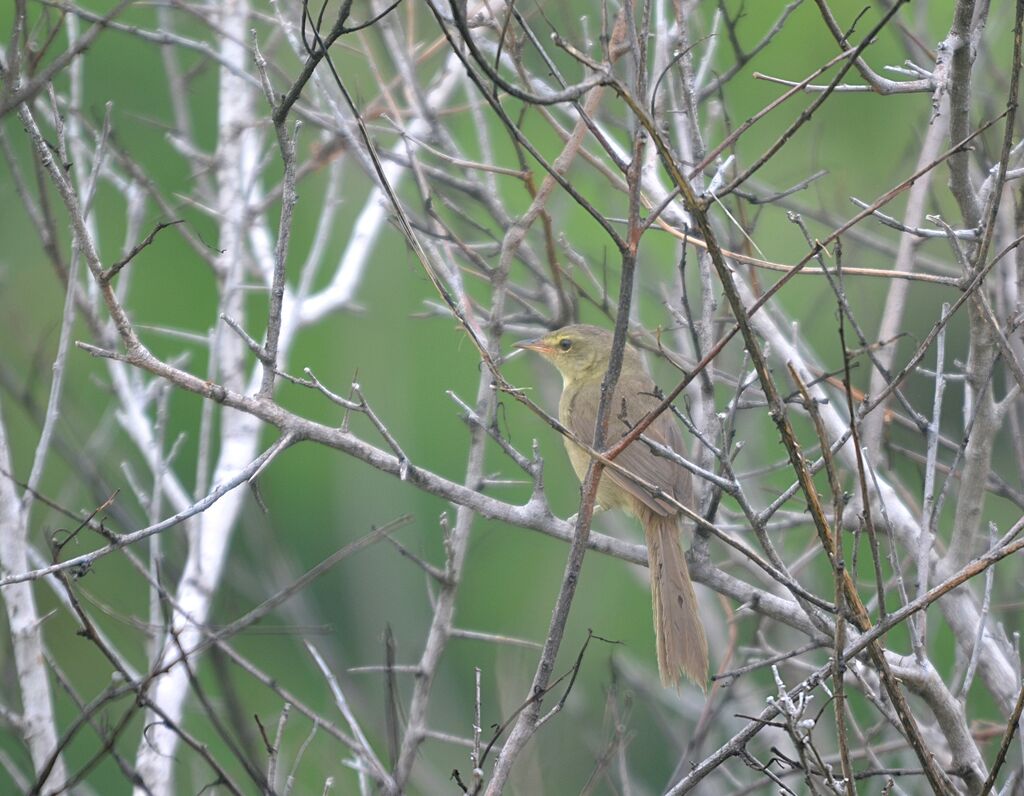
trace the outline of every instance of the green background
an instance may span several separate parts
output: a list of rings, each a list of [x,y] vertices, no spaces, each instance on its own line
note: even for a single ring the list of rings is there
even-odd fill
[[[293,374],[307,367],[341,395],[354,379],[414,464],[461,483],[469,434],[446,390],[472,404],[481,368],[477,353],[452,320],[421,315],[437,294],[393,226],[379,240],[353,306],[302,332],[287,364]],[[690,733],[659,700],[681,698],[697,717],[703,700],[689,687],[678,697],[655,686],[646,573],[614,559],[588,556],[558,669],[568,669],[590,629],[622,646],[592,643],[565,713],[542,730],[530,748],[546,793],[578,792],[614,731],[604,694],[624,711],[631,769],[652,790],[667,780]],[[227,572],[211,618],[215,624],[231,621],[340,547],[406,512],[416,519],[395,538],[437,565],[444,560],[439,515],[455,516],[452,506],[338,452],[304,442],[285,452],[259,480],[267,514],[250,498],[235,531]],[[286,687],[339,723],[326,685],[300,642],[306,636],[325,653],[379,753],[385,754],[382,676],[344,670],[382,662],[384,627],[393,628],[400,664],[417,661],[431,614],[429,595],[435,587],[390,545],[381,543],[344,562],[281,610],[235,640],[237,646]],[[818,237],[856,212],[848,197],[871,201],[911,173],[931,106],[928,94],[883,97],[868,93],[834,95],[757,177],[765,192],[786,188],[822,168],[829,175],[794,197]],[[40,429],[21,399],[45,405],[64,294],[4,168],[0,172],[0,335],[4,344],[2,408],[19,479],[26,477]],[[478,518],[475,524],[457,606],[456,626],[541,641],[545,634],[567,547],[541,535]],[[165,132],[172,120],[159,50],[122,33],[107,30],[85,54],[86,113],[98,124],[108,100],[116,142],[148,170],[167,196],[189,193],[201,166],[172,151]],[[484,733],[509,717],[526,692],[537,655],[532,650],[453,639],[438,672],[430,714],[431,728],[468,737],[473,723],[474,667],[482,669]],[[119,533],[146,525],[121,468],[147,473],[138,455],[115,428],[103,364],[73,349],[58,434],[94,465],[106,491],[118,489]],[[205,333],[217,322],[214,279],[174,231],[166,231],[133,262],[128,303],[136,324]],[[772,44],[723,89],[731,124],[739,124],[784,90],[751,76],[756,71],[798,81],[836,53],[812,3],[803,4]],[[76,585],[104,628],[144,666],[138,620],[146,620],[144,582],[120,557],[112,555]],[[834,297],[824,280],[793,280],[777,301],[826,370],[841,367]],[[538,439],[552,508],[563,517],[575,512],[579,494],[556,434],[512,400],[502,397],[501,428],[523,453]],[[109,682],[109,667],[62,609],[46,619],[46,643],[81,695],[93,695]],[[200,666],[201,681],[220,707],[236,704],[258,751],[252,713],[273,728],[281,700],[236,669],[207,657]],[[661,286],[671,284],[679,253],[669,237],[653,231],[643,239],[638,270],[639,319],[650,328],[670,323],[662,305]],[[551,201],[558,228],[617,292],[618,253],[564,193]],[[338,777],[337,792],[354,792],[341,747],[320,732],[299,767],[296,793],[318,792],[326,775]],[[378,85],[358,49],[368,47],[386,64],[385,46],[372,29],[335,52],[340,72],[361,108],[376,100]],[[767,259],[794,263],[807,249],[800,233],[777,206],[762,207],[752,235]],[[173,392],[167,440],[183,435],[175,466],[187,486],[194,484],[200,398]],[[54,454],[41,491],[73,512],[87,512],[105,496],[90,490],[79,468]],[[197,70],[189,97],[200,146],[213,147],[216,129],[216,68],[191,53],[183,61]],[[905,358],[955,293],[948,288],[913,285],[900,353]],[[321,207],[326,169],[302,180],[288,265],[303,263]],[[783,459],[775,432],[762,411],[742,415],[740,472]],[[456,792],[445,779],[453,767],[469,778],[468,750],[428,739],[420,753],[424,792]],[[353,162],[343,168],[342,206],[323,272],[339,257],[371,184]],[[106,184],[94,202],[101,253],[108,264],[121,255],[124,200]],[[554,371],[537,360],[522,356],[504,366],[505,375],[553,412],[559,389]],[[740,164],[750,164],[814,97],[798,96],[742,138],[735,152]],[[574,186],[610,215],[625,216],[627,204],[589,166],[577,163],[568,175]],[[887,282],[849,279],[849,300],[868,335],[877,327]],[[277,396],[286,407],[324,423],[340,424],[341,412],[309,390],[282,383]],[[159,357],[188,356],[188,370],[206,373],[204,349],[143,328],[143,339]],[[994,4],[984,58],[1007,64],[1011,4]],[[698,586],[712,641],[712,667],[717,667],[729,629],[720,599]],[[756,42],[779,13],[776,3],[749,3],[736,31],[747,47]],[[762,628],[780,651],[804,642],[799,636],[746,614],[732,629],[744,645]],[[1007,88],[997,80],[975,85],[976,123],[1003,109]],[[40,549],[71,520],[40,505],[32,514],[32,540]],[[193,700],[185,723],[223,762],[230,758]],[[470,159],[479,156],[473,119],[457,112],[444,120]],[[891,255],[848,241],[844,265],[891,268]],[[561,144],[538,117],[528,115],[523,127],[546,157],[557,155]],[[868,52],[875,70],[907,57],[887,31]],[[179,750],[178,789],[196,793],[209,776]],[[88,779],[98,793],[121,792],[125,780],[108,759]],[[929,208],[956,225],[956,213],[940,166]],[[789,531],[778,542],[790,560],[816,544],[810,526]],[[27,139],[13,114],[2,121],[26,175],[32,172]],[[168,583],[175,582],[185,542],[174,529],[163,536]],[[578,34],[582,3],[544,9],[559,30]],[[215,248],[216,223],[183,202],[179,215]],[[952,666],[951,641],[932,620],[934,662],[947,674]],[[507,208],[518,213],[530,202],[519,181],[498,177]],[[491,444],[485,472],[500,478],[522,478],[513,464]],[[930,47],[944,35],[948,11],[933,4],[906,14],[929,14]],[[705,754],[744,723],[726,709],[711,731]],[[780,471],[761,479],[754,503],[762,506],[792,478]],[[286,733],[285,755],[296,753],[311,725],[294,713]],[[95,751],[95,735],[85,730],[67,752],[73,768]],[[604,515],[595,526],[637,540],[640,532],[624,517]],[[279,47],[274,88],[285,90],[298,65]],[[608,668],[614,658],[648,674],[647,692]],[[963,320],[952,324],[947,362],[967,356]],[[930,407],[931,384],[914,375],[907,392],[922,411]],[[947,431],[958,437],[960,387],[947,391]],[[921,469],[909,461],[894,462],[909,490],[920,495]],[[27,756],[11,732],[0,732],[1,747],[27,770]],[[948,245],[940,240],[924,244],[920,251],[954,269]],[[258,337],[266,302],[251,297],[247,329]],[[828,594],[828,567],[817,560],[804,577]],[[16,702],[11,653],[0,651],[9,704]],[[502,166],[518,166],[496,123],[492,131]],[[1008,504],[989,498],[990,516],[1002,527],[1014,516]],[[529,485],[491,488],[502,500],[526,501]],[[153,28],[154,14],[145,7],[130,10],[121,20]],[[142,723],[138,717],[118,748],[131,759]],[[386,447],[367,422],[356,416],[351,427],[371,443]],[[970,716],[997,719],[977,687]],[[836,1],[834,11],[848,25],[863,4]],[[998,124],[979,146],[988,164],[1002,132]],[[311,154],[317,134],[308,125],[299,136],[300,158]],[[716,216],[732,249],[743,244],[720,210]],[[726,371],[737,369],[741,350],[734,342],[721,360]],[[50,589],[38,586],[41,614],[58,608]],[[264,152],[275,161],[266,184],[280,177],[270,128]],[[610,96],[601,112],[608,121],[622,119],[623,111]],[[64,722],[78,711],[58,689],[57,704]],[[395,140],[384,123],[371,127],[383,148]],[[865,221],[860,227],[892,243],[896,234]],[[863,361],[855,372],[856,387],[866,389],[869,369]],[[765,688],[763,671],[733,687]],[[471,293],[486,304],[488,287],[470,278]],[[183,33],[208,36],[198,22],[184,20]],[[1018,608],[1001,602],[1001,619],[1014,623]],[[854,40],[879,18],[872,5]],[[718,43],[721,70],[732,60],[725,41]],[[65,254],[69,251],[65,215],[57,210]],[[609,325],[594,309],[585,305],[583,319]],[[419,6],[412,12],[422,28],[434,24]],[[707,142],[720,141],[722,124],[711,124]],[[144,229],[164,218],[151,206]],[[898,197],[886,210],[898,218],[904,201]],[[812,431],[797,422],[805,444],[813,445]],[[399,678],[404,699],[412,688],[408,677]],[[662,385],[668,387],[673,373],[658,369]],[[531,792],[528,764],[520,792]],[[91,339],[79,323],[74,338]],[[423,65],[432,75],[440,56]],[[271,34],[260,21],[261,44]],[[804,657],[820,664],[826,652]],[[725,556],[712,542],[712,559]]]

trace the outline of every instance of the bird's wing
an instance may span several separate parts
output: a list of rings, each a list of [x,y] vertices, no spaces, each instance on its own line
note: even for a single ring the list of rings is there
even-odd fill
[[[636,440],[614,459],[620,465],[646,482],[655,485],[685,505],[691,505],[691,481],[689,471],[667,458],[657,455],[642,441]],[[660,401],[654,394],[655,387],[652,381],[641,393],[629,392],[617,386],[611,406],[607,437],[609,447],[626,435],[648,412],[657,407]],[[582,441],[592,444],[600,391],[600,379],[582,387],[569,408],[569,429]],[[646,487],[614,470],[606,469],[604,476],[623,488],[658,515],[669,516],[677,513],[676,507],[664,500],[656,498]],[[680,431],[670,413],[664,412],[643,433],[650,439],[685,456],[686,451]],[[584,393],[593,400],[579,400]]]

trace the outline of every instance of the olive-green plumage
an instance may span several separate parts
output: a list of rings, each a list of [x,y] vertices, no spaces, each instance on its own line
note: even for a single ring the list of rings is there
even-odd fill
[[[639,519],[643,525],[648,549],[659,672],[664,685],[677,683],[681,671],[703,689],[706,684],[708,664],[707,642],[680,541],[681,519],[676,507],[655,495],[640,482],[654,485],[686,506],[692,505],[691,474],[680,465],[654,453],[642,440],[631,443],[614,461],[639,478],[635,480],[608,468],[603,472],[596,498],[602,508],[620,508]],[[563,389],[559,404],[559,421],[580,440],[590,445],[593,441],[602,383],[609,367],[613,335],[597,326],[573,324],[536,339],[517,343],[518,347],[537,351],[558,368],[563,378]],[[607,445],[611,446],[660,403],[655,386],[638,351],[626,345],[620,376],[610,404]],[[685,448],[679,428],[668,413],[661,414],[644,432],[648,438],[684,455]],[[591,457],[578,445],[565,437],[566,450],[579,480],[584,479]]]

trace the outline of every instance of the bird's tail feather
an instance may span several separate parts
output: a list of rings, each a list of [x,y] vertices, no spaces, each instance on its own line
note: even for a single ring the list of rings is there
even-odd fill
[[[644,519],[650,571],[654,622],[659,672],[663,685],[677,685],[680,672],[684,674],[703,690],[706,686],[708,667],[708,654],[707,643],[696,597],[690,578],[680,540],[681,529],[678,516],[660,516],[652,512]]]

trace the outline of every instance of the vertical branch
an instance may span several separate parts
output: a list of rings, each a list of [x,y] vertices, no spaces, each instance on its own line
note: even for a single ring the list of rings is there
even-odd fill
[[[541,704],[548,691],[579,580],[590,532],[598,486],[605,466],[593,459],[582,482],[580,503],[573,536],[544,644],[525,707],[520,713],[499,755],[486,790],[487,796],[496,796],[502,792],[511,774],[512,766],[542,722]],[[629,190],[629,232],[626,245],[621,251],[620,291],[616,305],[616,319],[611,358],[602,384],[594,437],[594,449],[603,451],[611,410],[611,399],[621,371],[623,353],[627,338],[641,228],[639,213],[646,135],[637,122],[632,154],[626,176]],[[633,39],[643,43],[633,48],[637,73],[637,94],[646,96],[646,44],[650,23],[648,7],[642,32]],[[628,5],[617,19],[611,39],[613,50],[634,22],[626,13]]]
[[[941,418],[942,400],[946,383],[945,364],[945,351],[946,333],[943,327],[936,340],[936,361],[934,375],[935,380],[932,415],[927,432],[926,457],[921,519],[922,541],[918,548],[916,570],[916,581],[917,597],[927,591],[929,582],[929,561],[932,552],[936,530],[935,477],[941,428]],[[918,649],[923,651],[926,639],[927,619],[923,613],[914,623]],[[949,302],[942,305],[940,321],[949,317]]]
[[[274,94],[266,68],[266,62],[253,35],[255,61],[271,111],[284,169],[281,191],[281,209],[277,239],[273,257],[274,263],[265,343],[260,353],[263,371],[259,394],[268,398],[272,395],[278,362],[278,351],[281,331],[283,306],[286,287],[286,264],[294,210],[297,202],[296,183],[296,140],[299,129],[298,123],[292,135],[288,134],[285,118],[277,119]]]
[[[58,748],[58,728],[45,656],[41,621],[31,583],[21,583],[3,590],[3,599],[22,708],[15,725],[27,747],[36,774],[48,773],[47,783],[64,783],[67,775],[63,757]],[[29,567],[28,551],[29,513],[35,490],[27,489],[19,499],[14,486],[15,469],[3,414],[0,410],[0,568],[4,575],[26,571]],[[24,2],[16,2],[11,35],[3,71],[3,99],[15,97],[21,92],[25,53],[22,48],[26,34],[26,8]],[[66,341],[60,349],[43,432],[40,437],[30,479],[38,484],[57,414],[60,399],[64,364],[60,352],[66,353]],[[75,285],[69,281],[61,334],[68,334],[73,316],[70,299]]]
[[[3,591],[3,602],[6,613],[22,705],[18,729],[27,746],[36,772],[41,774],[51,763],[51,757],[58,748],[57,724],[44,652],[41,621],[36,605],[32,584],[27,582],[6,587]],[[27,518],[14,488],[13,478],[14,468],[3,418],[0,414],[0,568],[4,576],[29,570]],[[62,756],[58,755],[50,768],[47,783],[65,783],[66,771]]]
[[[965,390],[972,398],[973,415],[967,419],[969,432],[964,451],[964,463],[957,497],[952,535],[946,557],[946,565],[951,570],[959,568],[976,554],[977,542],[986,495],[987,478],[991,468],[992,449],[1000,424],[1000,420],[992,393],[992,376],[998,353],[996,338],[997,332],[989,325],[978,300],[971,300],[970,305],[970,344],[966,375]],[[984,290],[983,284],[976,289]]]
[[[934,161],[939,152],[947,131],[948,119],[948,93],[944,86],[933,95],[933,109],[926,125],[924,137],[918,157],[915,171]],[[902,280],[893,280],[889,286],[880,318],[877,339],[883,341],[895,340],[903,326],[910,284]],[[932,187],[933,173],[930,169],[918,179],[909,190],[902,223],[912,230],[923,222],[927,200]],[[860,439],[876,464],[881,451],[885,412],[884,404],[863,419]],[[877,367],[871,371],[868,395],[879,395],[891,378],[891,368],[896,360],[897,344],[893,342],[882,347],[876,352]],[[893,269],[900,271],[911,271],[921,239],[908,231],[901,233]]]
[[[434,602],[434,609],[423,650],[416,669],[416,678],[408,709],[408,719],[394,771],[394,778],[400,793],[406,788],[421,744],[426,738],[428,706],[441,657],[453,632],[453,621],[459,585],[469,546],[470,532],[476,513],[469,507],[461,505],[456,508],[455,524],[446,542],[446,563],[444,580]],[[484,457],[487,425],[493,422],[496,409],[496,395],[491,386],[490,373],[482,368],[478,385],[476,411],[485,423],[471,425],[464,484],[469,489],[478,489],[484,476]],[[497,340],[489,340],[493,353],[497,355]]]
[[[974,415],[964,453],[964,461],[950,546],[943,563],[951,569],[956,569],[970,559],[976,549],[985,498],[985,481],[990,470],[993,446],[1003,418],[996,408],[993,393],[993,373],[999,354],[1002,333],[989,309],[986,296],[987,284],[979,282],[969,304],[970,344],[965,390],[974,408]],[[968,224],[984,224],[981,241],[973,253],[965,278],[981,270],[995,232],[998,210],[1010,152],[1017,106],[1024,9],[1017,4],[1013,52],[1010,68],[1011,75],[1004,142],[984,219],[977,194],[972,188],[966,165],[966,153],[950,161],[951,189]],[[976,37],[985,20],[986,8],[961,0],[955,12],[955,29],[962,43],[954,58],[954,82],[952,122],[955,130],[966,127],[969,110],[969,94],[971,71],[978,42]],[[1007,352],[1011,361],[1014,353]]]
[[[836,613],[832,659],[832,671],[834,706],[838,743],[846,793],[850,796],[854,796],[854,781],[848,745],[848,734],[846,721],[845,666],[843,654],[846,647],[847,577],[842,528],[843,505],[845,496],[830,452],[827,431],[811,395],[796,369],[789,363],[788,367],[791,377],[802,397],[805,409],[811,417],[822,450],[823,458],[833,499],[833,526],[836,530],[834,548],[831,552],[826,549],[833,572],[833,577]]]
[[[220,222],[218,246],[221,252],[215,262],[221,313],[241,322],[244,312],[242,285],[246,265],[245,244],[249,221],[248,203],[258,172],[256,93],[252,84],[243,77],[251,56],[243,42],[248,41],[249,0],[228,0],[218,9],[224,36],[220,44],[220,55],[226,65],[220,69],[218,135],[216,159],[217,206]],[[211,507],[190,530],[187,560],[175,594],[181,612],[175,612],[164,645],[164,663],[174,659],[178,645],[185,649],[194,648],[200,637],[198,625],[206,620],[223,573],[232,532],[243,503],[244,492],[235,489]],[[180,737],[150,711],[145,722],[152,727],[138,746],[136,765],[146,785],[156,795],[173,793],[174,752]],[[222,483],[253,459],[258,441],[259,423],[251,416],[226,409],[220,419],[220,445],[212,483]],[[218,378],[235,390],[245,389],[244,344],[219,324],[212,338],[211,379]],[[175,724],[180,723],[189,689],[187,669],[178,664],[154,682],[152,703]]]

